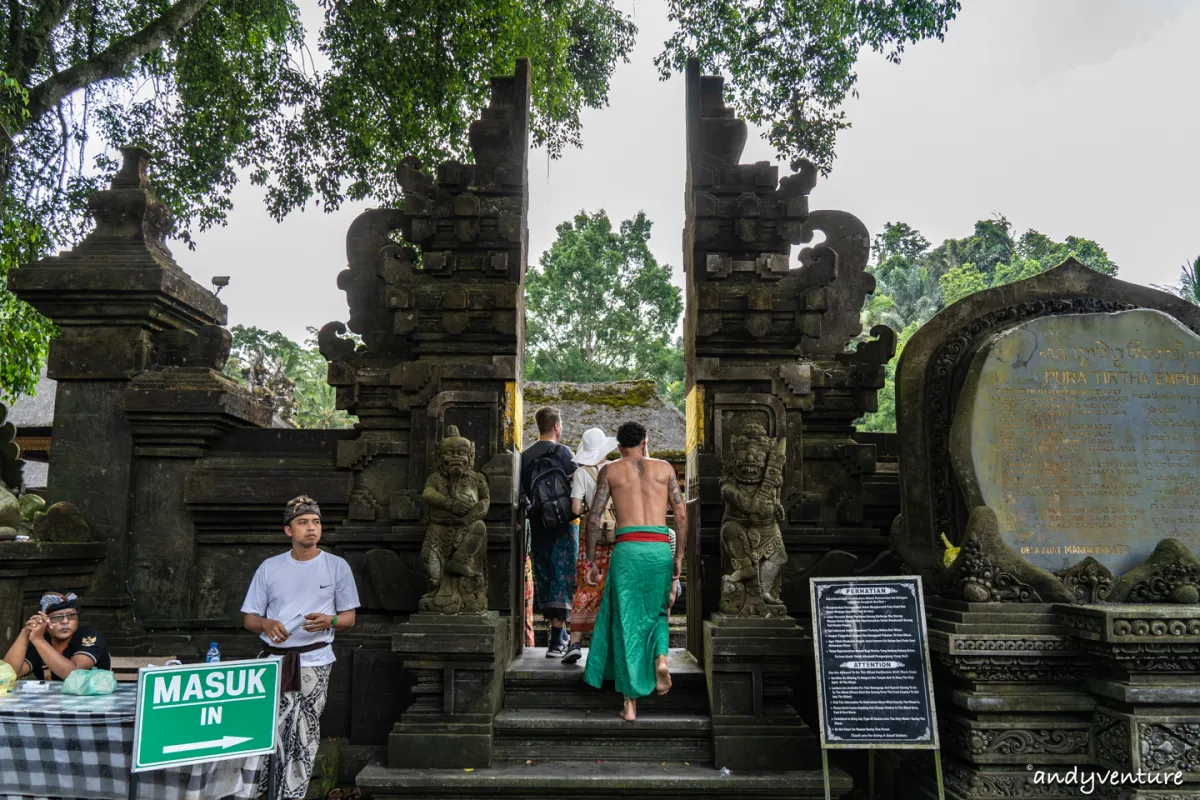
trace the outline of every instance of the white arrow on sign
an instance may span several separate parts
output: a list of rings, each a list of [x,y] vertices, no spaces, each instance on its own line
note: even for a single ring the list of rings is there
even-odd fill
[[[163,746],[163,754],[170,754],[206,749],[215,748],[227,749],[252,739],[252,737],[240,737],[228,735],[220,739],[208,741]]]

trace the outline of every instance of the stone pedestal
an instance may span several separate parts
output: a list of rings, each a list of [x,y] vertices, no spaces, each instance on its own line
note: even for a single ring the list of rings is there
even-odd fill
[[[494,611],[451,615],[416,613],[393,635],[393,651],[401,655],[404,666],[414,674],[417,683],[413,688],[414,701],[394,727],[388,741],[388,766],[392,768],[474,768],[491,766],[493,747],[493,719],[502,706],[504,670],[507,664],[507,641],[508,621]]]
[[[1096,663],[1095,676],[1085,684],[1098,703],[1092,717],[1093,758],[1098,768],[1159,773],[1182,772],[1183,787],[1167,787],[1189,793],[1181,796],[1200,796],[1200,671],[1200,607],[1193,605],[1061,605],[1056,607],[1074,638]],[[1150,786],[1142,785],[1146,797],[1154,797]]]
[[[705,670],[712,718],[715,765],[733,770],[787,770],[820,768],[819,743],[813,731],[803,722],[793,705],[790,684],[812,658],[812,637],[790,617],[762,619],[731,617],[715,613],[704,625]]]
[[[947,798],[959,800],[1008,797],[1048,798],[1064,796],[1062,786],[1034,786],[1029,777],[1035,770],[1058,771],[1089,764],[1091,718],[1095,702],[1082,685],[1086,672],[1085,657],[1050,604],[981,603],[928,599],[927,616]],[[922,775],[932,775],[932,764],[923,757],[910,759],[910,773],[898,783],[918,787],[913,796],[937,798],[933,780],[922,780]]]
[[[87,592],[94,573],[108,551],[105,543],[99,543],[0,542],[0,638],[8,647],[26,621],[37,609],[38,598],[47,591],[76,592],[82,596],[82,612],[87,615],[89,608]]]
[[[52,461],[49,469],[47,502],[69,501],[83,514],[97,540],[108,544],[107,557],[96,573],[91,602],[104,610],[99,622],[111,641],[134,632],[127,588],[130,520],[134,512],[133,437],[123,403],[130,382],[173,348],[171,338],[226,323],[227,309],[212,292],[193,281],[175,262],[164,240],[175,225],[170,212],[158,199],[147,177],[148,153],[137,147],[124,147],[122,166],[108,189],[96,193],[88,202],[97,226],[73,249],[11,271],[7,288],[56,323],[60,334],[50,342],[47,371],[56,382]]]

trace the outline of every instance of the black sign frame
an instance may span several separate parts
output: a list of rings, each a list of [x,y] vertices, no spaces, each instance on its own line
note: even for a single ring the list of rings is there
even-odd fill
[[[810,577],[811,587],[810,595],[813,618],[813,633],[818,699],[819,731],[822,747],[829,749],[915,749],[938,750],[939,744],[936,714],[921,577],[917,575],[904,576],[864,577]],[[928,713],[928,737],[920,740],[906,739],[857,739],[849,741],[837,736],[831,729],[827,705],[826,682],[827,676],[823,661],[825,636],[822,626],[821,606],[823,595],[831,589],[870,586],[886,587],[912,594],[916,619],[905,623],[913,624],[920,652],[912,654],[919,657],[915,661],[923,672],[924,703]]]
[[[932,750],[936,769],[936,782],[939,800],[945,800],[944,785],[929,652],[927,627],[923,599],[923,587],[920,575],[902,576],[854,577],[810,577],[810,596],[813,624],[814,654],[818,699],[819,734],[825,795],[826,800],[831,800],[828,754],[829,749],[864,749],[868,751],[869,800],[875,800],[875,751],[881,749]],[[920,656],[917,663],[924,672],[924,680],[921,684],[924,690],[925,707],[928,711],[929,742],[917,742],[889,739],[877,741],[856,740],[842,743],[829,741],[827,726],[825,683],[820,608],[820,599],[828,587],[843,584],[850,586],[872,583],[884,584],[899,583],[912,594],[919,638]]]

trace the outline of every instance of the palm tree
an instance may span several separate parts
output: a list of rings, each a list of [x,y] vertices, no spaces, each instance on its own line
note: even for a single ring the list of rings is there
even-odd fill
[[[883,276],[877,276],[877,286],[874,297],[867,307],[866,311],[870,324],[886,324],[898,333],[915,322],[920,326],[930,319],[941,307],[941,291],[937,280],[932,277],[927,268],[911,266],[906,269],[892,269]],[[875,298],[890,297],[890,303],[876,303]]]
[[[1154,285],[1154,288],[1170,292],[1194,304],[1200,305],[1200,255],[1191,262],[1182,264],[1179,282],[1176,286],[1168,286]]]

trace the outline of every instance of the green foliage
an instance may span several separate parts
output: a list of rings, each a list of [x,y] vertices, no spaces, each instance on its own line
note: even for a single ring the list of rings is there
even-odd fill
[[[1108,259],[1106,251],[1093,241],[1069,235],[1063,243],[1055,242],[1043,234],[1031,229],[1022,235],[1015,247],[1016,258],[1037,263],[1041,268],[1028,267],[1020,278],[1011,278],[1015,280],[1036,274],[1058,265],[1069,258],[1073,258],[1082,264],[1096,271],[1109,276],[1115,276],[1119,267]],[[996,285],[1012,281],[997,281]]]
[[[295,0],[10,0],[0,6],[0,127],[1,231],[26,237],[7,246],[14,252],[42,254],[73,245],[90,226],[86,201],[116,167],[112,156],[119,145],[137,142],[151,150],[154,184],[179,223],[178,238],[192,247],[194,233],[225,222],[240,170],[265,189],[269,211],[278,219],[311,201],[331,211],[348,199],[395,205],[402,199],[396,176],[400,159],[413,154],[429,165],[450,157],[466,159],[469,126],[487,102],[491,75],[512,73],[517,56],[530,57],[532,140],[555,156],[580,141],[580,111],[606,106],[613,69],[631,53],[637,28],[610,0],[462,0],[322,0],[318,47],[331,66],[318,70],[305,45],[305,34]],[[837,131],[849,126],[839,106],[854,89],[857,55],[866,46],[897,62],[906,44],[942,35],[961,4],[956,0],[908,0],[899,4],[867,0],[668,0],[678,29],[655,62],[664,78],[683,68],[688,56],[698,55],[706,68],[729,75],[729,98],[740,115],[768,128],[768,138],[785,157],[805,156],[828,172]],[[3,391],[28,386],[45,351],[46,322],[13,300],[0,284],[0,326],[27,325],[19,331],[0,330],[0,341],[22,339],[16,360],[8,363]],[[655,370],[670,371],[681,358],[665,353]]]
[[[866,300],[862,313],[864,331],[877,324],[885,324],[899,332],[896,357],[886,366],[886,385],[878,394],[878,410],[859,419],[859,430],[891,432],[895,430],[895,370],[902,349],[914,333],[938,311],[975,292],[1029,278],[1060,265],[1066,258],[1073,258],[1092,269],[1107,275],[1115,275],[1118,269],[1101,246],[1090,240],[1072,236],[1059,243],[1032,229],[1013,242],[1011,224],[1002,216],[976,223],[972,235],[959,239],[948,239],[933,249],[920,233],[904,223],[887,223],[874,242],[876,263],[871,269],[877,280],[876,292]],[[1195,269],[1200,267],[1200,257],[1192,269],[1193,281],[1190,285],[1195,289]]]
[[[911,323],[922,324],[934,315],[941,307],[941,291],[937,281],[932,278],[927,268],[910,264],[899,256],[893,256],[886,264],[888,270],[881,276],[877,276],[877,286],[875,296],[884,301],[886,308],[880,309],[875,317],[870,320],[871,325],[881,323],[901,331]]]
[[[15,266],[41,257],[45,252],[46,236],[38,221],[18,208],[12,208],[14,201],[8,196],[0,197],[0,356],[0,402],[12,402],[20,395],[33,392],[48,351],[49,340],[55,333],[55,326],[33,308],[6,290],[8,272]]]
[[[45,254],[48,242],[45,228],[28,207],[5,188],[0,190],[0,354],[0,402],[15,400],[17,396],[32,392],[36,386],[41,366],[47,356],[49,339],[56,332],[53,324],[34,309],[7,291],[7,277],[10,270],[23,263],[39,258]],[[7,142],[28,116],[28,92],[9,74],[0,68],[0,126]]]
[[[896,223],[888,222],[874,240],[873,247],[877,264],[882,265],[875,270],[877,275],[882,266],[892,258],[898,256],[910,262],[916,262],[930,247],[930,243],[920,232],[903,222]]]
[[[1008,262],[1012,257],[1015,246],[1011,236],[1011,225],[1004,216],[999,216],[992,219],[975,222],[973,234],[962,239],[949,239],[922,256],[922,262],[938,280],[949,271],[969,264],[989,279],[998,264]]]
[[[684,363],[681,340],[671,338],[682,312],[681,291],[670,283],[671,268],[657,263],[648,246],[652,225],[642,212],[614,229],[605,211],[582,213],[557,227],[558,238],[526,278],[526,335],[525,376],[526,380],[590,382],[651,378],[657,380],[669,400],[679,406],[683,399]]]
[[[450,157],[466,158],[467,127],[487,102],[491,75],[512,73],[517,56],[529,56],[533,65],[531,111],[534,141],[555,153],[579,141],[581,109],[605,105],[611,73],[632,49],[635,26],[607,0],[577,4],[556,0],[324,0],[318,45],[332,66],[318,72],[306,47],[299,11],[293,0],[89,0],[14,0],[0,5],[0,127],[0,193],[4,200],[0,231],[27,235],[6,248],[39,255],[74,244],[88,228],[87,199],[114,172],[116,146],[137,142],[151,150],[154,184],[179,223],[178,237],[190,246],[194,232],[226,221],[239,170],[249,169],[252,182],[266,187],[269,210],[278,218],[313,199],[330,211],[347,198],[399,203],[396,169],[402,156],[416,155],[428,163]],[[45,350],[46,325],[8,330],[38,316],[12,298],[0,283],[0,342],[21,339],[26,345],[5,365],[3,390],[18,391],[34,380]],[[0,266],[4,270],[29,259],[24,255]]]
[[[319,48],[332,61],[332,71],[314,81],[301,113],[281,125],[289,147],[272,154],[268,203],[278,217],[317,195],[326,208],[336,208],[344,198],[398,201],[402,193],[395,177],[400,158],[413,154],[429,165],[450,157],[467,158],[465,143],[469,125],[488,100],[491,76],[513,72],[516,57],[529,57],[532,75],[531,123],[534,145],[545,145],[554,157],[566,146],[580,144],[580,109],[606,106],[609,83],[617,62],[628,58],[637,28],[607,0],[579,3],[562,0],[327,0]]]
[[[1156,288],[1173,293],[1194,304],[1200,305],[1200,256],[1197,256],[1191,263],[1186,262],[1182,265],[1179,282],[1174,286],[1154,286]]]
[[[973,265],[969,263],[958,267],[951,268],[939,278],[938,283],[942,295],[943,303],[952,304],[969,295],[988,288],[989,282],[984,274]]]
[[[269,332],[257,327],[234,326],[231,330],[233,341],[230,357],[225,366],[224,372],[244,385],[248,384],[247,375],[258,358],[269,373],[280,373],[295,384],[291,394],[296,407],[291,420],[300,428],[326,429],[353,427],[355,418],[336,408],[336,390],[326,382],[329,365],[316,347],[316,328],[308,327],[309,338],[302,347],[279,332]]]
[[[840,107],[848,94],[854,94],[857,77],[855,68],[860,52],[868,48],[899,64],[905,45],[933,37],[941,40],[951,19],[961,7],[958,0],[907,0],[898,3],[863,0],[668,0],[671,17],[679,26],[655,62],[664,78],[683,68],[689,56],[698,56],[704,69],[730,77],[725,90],[738,116],[767,129],[767,140],[786,158],[805,156],[827,175],[832,165],[836,134],[850,125]]]

